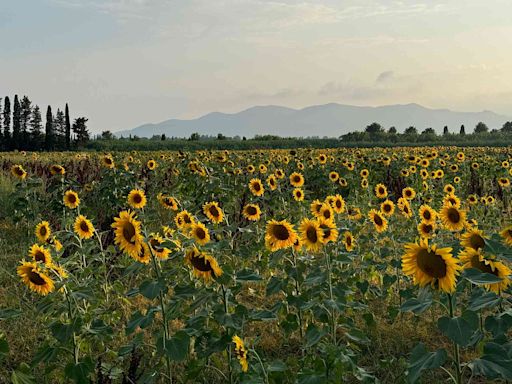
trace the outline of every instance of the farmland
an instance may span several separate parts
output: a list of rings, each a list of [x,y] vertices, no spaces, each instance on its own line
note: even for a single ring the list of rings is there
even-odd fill
[[[20,383],[249,383],[434,382],[473,383],[512,380],[512,308],[510,281],[512,256],[511,147],[424,147],[307,149],[226,151],[220,150],[129,152],[9,152],[0,154],[1,295],[0,300],[0,381]]]

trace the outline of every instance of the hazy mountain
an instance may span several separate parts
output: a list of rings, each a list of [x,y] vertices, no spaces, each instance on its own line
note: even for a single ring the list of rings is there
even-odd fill
[[[216,135],[221,133],[227,136],[245,136],[249,138],[255,135],[269,134],[283,136],[321,136],[337,137],[350,131],[363,130],[365,126],[373,122],[378,122],[387,128],[394,125],[400,133],[411,125],[416,127],[420,131],[430,126],[440,133],[446,124],[451,132],[458,132],[462,123],[466,128],[466,133],[471,133],[475,125],[481,121],[487,124],[490,129],[501,128],[504,122],[512,119],[490,111],[474,112],[457,112],[444,109],[429,109],[417,104],[394,105],[375,107],[362,107],[331,103],[323,105],[312,106],[301,109],[295,109],[278,106],[257,106],[232,114],[213,112],[196,119],[186,120],[172,119],[154,124],[145,124],[132,129],[116,132],[117,136],[135,135],[142,137],[164,134],[169,137],[189,137],[192,133],[197,132],[202,135]]]

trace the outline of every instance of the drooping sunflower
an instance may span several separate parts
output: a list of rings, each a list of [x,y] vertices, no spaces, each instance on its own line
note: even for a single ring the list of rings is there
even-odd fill
[[[299,201],[299,202],[304,200],[304,194],[303,190],[299,188],[295,188],[292,193],[295,201]]]
[[[27,262],[23,261],[21,265],[17,267],[17,273],[20,277],[23,283],[31,290],[43,296],[45,296],[49,293],[55,290],[54,281],[40,269],[36,262]]]
[[[120,248],[124,252],[136,260],[138,260],[140,254],[143,250],[142,246],[143,242],[143,237],[141,233],[141,223],[135,217],[135,212],[131,211],[120,211],[119,217],[115,217],[111,226],[115,232],[115,237],[114,241]]]
[[[499,294],[502,291],[506,290],[509,285],[510,285],[511,281],[509,276],[512,274],[512,270],[502,262],[494,259],[485,257],[481,250],[476,250],[472,248],[466,248],[459,253],[459,258],[463,265],[464,269],[473,268],[485,273],[491,274],[501,279],[500,282],[488,284],[484,284],[484,287],[488,290]]]
[[[299,227],[299,231],[301,242],[306,249],[312,252],[317,252],[321,249],[323,244],[322,240],[323,236],[323,232],[318,221],[304,218],[301,223]]]
[[[11,168],[11,174],[21,180],[23,180],[26,178],[27,174],[27,173],[23,168],[22,166],[18,164],[19,165],[13,165]]]
[[[186,263],[192,267],[194,276],[201,278],[206,282],[212,281],[212,278],[216,278],[221,276],[223,272],[219,265],[217,261],[214,257],[207,253],[199,251],[196,247],[192,247],[187,249],[185,253],[185,259]]]
[[[176,211],[178,210],[178,203],[176,199],[174,197],[162,194],[158,194],[157,198],[160,203],[164,208],[169,210]]]
[[[378,211],[374,209],[371,209],[368,214],[369,220],[373,223],[375,228],[378,233],[382,233],[383,232],[387,229],[388,223],[387,219]]]
[[[393,202],[391,200],[387,199],[385,201],[381,203],[380,207],[380,211],[386,216],[392,216],[395,210],[395,206]]]
[[[430,224],[435,223],[437,215],[436,211],[428,205],[425,204],[420,207],[419,212],[419,216],[421,220],[422,221]]]
[[[224,219],[224,213],[217,202],[210,202],[203,205],[203,212],[207,217],[210,221],[216,224],[221,223]]]
[[[260,179],[256,178],[254,178],[250,180],[249,185],[249,189],[251,193],[255,196],[262,196],[264,193],[264,187]]]
[[[52,258],[49,250],[44,247],[37,244],[33,244],[30,249],[29,252],[29,256],[33,261],[38,262],[49,265],[52,264]]]
[[[260,219],[261,211],[258,205],[256,204],[246,204],[243,209],[242,213],[245,218],[252,221],[257,221]]]
[[[322,236],[321,241],[325,244],[336,241],[338,237],[338,231],[336,227],[336,225],[333,219],[327,219],[321,216],[318,220],[320,227],[322,231]]]
[[[127,203],[133,208],[140,209],[144,208],[147,202],[146,196],[144,191],[140,189],[132,189],[129,193],[127,199]]]
[[[177,227],[183,231],[187,231],[192,224],[196,222],[194,218],[187,210],[183,210],[176,215],[175,219],[175,223]]]
[[[512,246],[512,225],[510,225],[506,227],[500,232],[500,235],[508,246]]]
[[[354,249],[355,245],[355,240],[351,232],[349,231],[345,231],[343,234],[343,238],[342,243],[344,244],[346,252],[350,252]]]
[[[265,240],[265,244],[268,249],[273,252],[278,251],[276,250],[287,248],[292,246],[297,238],[298,237],[292,225],[286,220],[279,221],[275,220],[270,220],[267,224],[266,229]]]
[[[51,234],[51,230],[48,221],[43,221],[36,225],[35,232],[35,234],[38,240],[42,243],[48,242],[47,241]]]
[[[291,185],[297,188],[302,187],[304,183],[304,178],[302,174],[297,172],[293,172],[290,176],[289,178],[290,182]]]
[[[195,222],[197,223],[193,223],[190,227],[190,235],[199,245],[203,245],[207,244],[210,240],[210,236],[209,231],[204,224],[200,222]]]
[[[417,229],[420,236],[420,237],[429,239],[433,237],[436,229],[436,225],[435,222],[429,223],[423,221],[418,224]]]
[[[232,341],[235,345],[235,351],[234,353],[238,360],[241,366],[241,368],[243,372],[248,372],[247,350],[243,341],[239,336],[235,335],[234,335],[232,339]]]
[[[461,245],[465,248],[470,248],[476,250],[483,249],[485,246],[485,239],[488,238],[482,231],[476,228],[472,228],[461,235]]]
[[[437,287],[442,291],[448,293],[454,293],[456,285],[456,278],[461,268],[459,261],[451,255],[452,248],[439,248],[435,245],[429,246],[427,239],[422,238],[419,243],[409,243],[405,244],[405,252],[402,258],[402,269],[405,275],[413,277],[413,283],[422,287],[430,284],[434,287],[437,282]]]
[[[164,240],[160,234],[151,233],[148,242],[155,256],[156,256],[160,259],[165,260],[169,257],[170,251],[168,248],[161,246],[164,242]]]
[[[67,191],[66,191],[63,198],[63,202],[65,206],[71,209],[74,209],[78,207],[80,203],[80,200],[77,193],[75,191],[69,190]]]
[[[440,212],[440,217],[444,227],[451,231],[457,232],[463,229],[466,222],[466,212],[460,209],[455,206],[448,205],[444,205]]]
[[[77,235],[82,239],[88,239],[92,237],[94,233],[94,227],[91,222],[91,221],[87,219],[84,215],[80,215],[75,219],[74,226],[74,230]]]
[[[388,192],[386,186],[383,184],[380,183],[375,186],[375,196],[378,198],[385,198],[388,196]]]

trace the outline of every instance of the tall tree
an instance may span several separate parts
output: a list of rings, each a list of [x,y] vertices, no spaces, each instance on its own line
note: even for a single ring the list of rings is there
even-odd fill
[[[31,141],[30,139],[31,144],[30,149],[37,150],[41,149],[42,143],[42,119],[40,109],[37,104],[32,111],[32,116],[30,122],[30,135]]]
[[[10,133],[11,113],[11,107],[10,100],[8,96],[6,96],[4,100],[3,121],[4,131],[4,139],[5,147],[6,149],[10,149],[10,145],[11,145],[10,141],[11,137]]]
[[[30,139],[28,129],[30,121],[32,111],[32,107],[31,102],[27,96],[22,97],[21,106],[20,116],[21,126],[21,140],[20,147],[23,149],[27,149]]]
[[[417,135],[418,133],[417,128],[413,126],[411,126],[407,128],[404,132],[404,134],[409,135]]]
[[[3,119],[2,108],[2,98],[0,98],[0,150],[4,148],[5,147],[3,137],[3,133],[2,128],[3,124],[2,123]]]
[[[18,95],[15,95],[13,106],[13,128],[12,143],[13,149],[18,149],[20,148],[21,140],[21,110]]]
[[[71,143],[71,126],[69,112],[68,104],[66,102],[65,111],[65,141],[66,149],[70,149]]]
[[[86,122],[87,124],[88,119],[84,117],[80,117],[76,119],[75,120],[72,127],[73,132],[75,135],[75,141],[77,145],[77,146],[81,146],[85,144],[89,139],[89,131],[88,133]]]
[[[448,126],[445,125],[443,129],[443,135],[448,135],[449,133]]]
[[[52,113],[51,106],[48,106],[46,117],[45,136],[45,149],[49,150],[53,150],[55,146],[55,138],[53,128],[53,117]]]
[[[482,122],[480,122],[475,126],[474,133],[476,134],[480,134],[487,133],[489,129],[488,128],[486,124]]]
[[[460,128],[460,133],[458,134],[462,135],[465,135],[465,126],[462,124]]]
[[[508,121],[504,123],[501,129],[501,132],[506,133],[512,133],[512,121]]]

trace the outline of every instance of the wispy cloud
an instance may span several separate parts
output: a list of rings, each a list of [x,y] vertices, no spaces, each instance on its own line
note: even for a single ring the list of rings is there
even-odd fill
[[[390,80],[394,77],[394,71],[384,71],[378,75],[375,81],[377,84],[382,83],[384,83]]]

